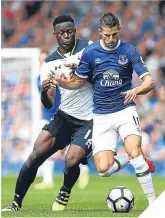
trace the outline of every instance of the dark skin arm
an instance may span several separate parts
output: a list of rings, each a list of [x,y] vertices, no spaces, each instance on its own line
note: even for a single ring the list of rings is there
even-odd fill
[[[52,108],[54,104],[55,94],[55,89],[51,87],[50,80],[48,79],[46,80],[44,80],[41,87],[41,101],[44,107],[50,109]]]

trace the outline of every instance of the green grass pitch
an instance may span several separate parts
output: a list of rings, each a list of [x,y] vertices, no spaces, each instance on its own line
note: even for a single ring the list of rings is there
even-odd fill
[[[52,212],[51,209],[52,204],[62,183],[63,178],[59,176],[55,176],[55,185],[56,185],[54,189],[39,191],[34,189],[32,185],[29,191],[24,200],[22,210],[17,212],[3,212],[1,217],[137,217],[146,209],[147,205],[147,201],[135,176],[113,176],[109,178],[102,178],[98,176],[91,176],[90,181],[88,186],[84,191],[77,188],[77,183],[73,189],[69,203],[67,209],[63,212]],[[135,203],[134,207],[131,212],[122,214],[112,213],[107,207],[106,202],[106,198],[108,193],[111,188],[118,186],[118,185],[122,185],[127,187],[131,189],[135,196]],[[15,185],[16,177],[12,176],[2,177],[2,200],[1,204],[2,208],[6,206],[10,203],[13,198],[14,189]],[[154,184],[157,197],[164,189],[165,178],[157,177],[153,177]],[[34,181],[36,183],[42,180],[38,178]]]

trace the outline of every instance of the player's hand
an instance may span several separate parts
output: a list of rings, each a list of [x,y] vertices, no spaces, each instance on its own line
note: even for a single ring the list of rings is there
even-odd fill
[[[137,92],[136,88],[134,88],[130,90],[125,92],[121,92],[121,94],[125,96],[124,99],[124,104],[127,104],[134,101],[135,100],[137,96]]]
[[[60,85],[60,83],[62,79],[61,80],[60,76],[57,76],[59,75],[51,70],[51,72],[48,76],[50,84],[56,86]]]
[[[47,90],[51,88],[51,85],[49,79],[47,79],[43,81],[41,87],[41,92],[47,92]]]

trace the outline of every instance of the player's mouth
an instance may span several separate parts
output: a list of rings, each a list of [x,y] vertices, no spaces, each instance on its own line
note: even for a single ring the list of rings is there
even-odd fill
[[[113,46],[115,43],[116,42],[114,42],[106,43],[110,46]]]
[[[109,43],[108,42],[107,47],[111,47],[111,48],[116,46],[117,43]]]
[[[107,44],[107,47],[114,47],[116,45],[114,44]]]

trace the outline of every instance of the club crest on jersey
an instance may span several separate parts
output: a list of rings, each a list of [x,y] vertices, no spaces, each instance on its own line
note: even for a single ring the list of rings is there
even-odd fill
[[[97,64],[101,63],[101,59],[100,58],[96,58],[95,61],[96,65]]]
[[[110,69],[106,71],[103,73],[103,78],[100,83],[102,87],[103,86],[118,86],[122,85],[122,79],[120,79],[120,76],[118,72],[112,69]]]
[[[119,55],[118,64],[123,66],[127,64],[128,62],[128,60],[127,55],[123,54],[124,55]]]

